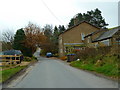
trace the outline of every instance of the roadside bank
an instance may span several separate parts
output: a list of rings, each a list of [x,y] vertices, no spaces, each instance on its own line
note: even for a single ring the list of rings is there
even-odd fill
[[[28,68],[32,65],[35,65],[33,64],[37,63],[37,59],[33,58],[35,59],[31,58],[31,60],[26,61],[27,59],[24,61],[20,63],[22,64],[19,64],[19,65],[8,68],[9,67],[2,69],[4,70],[0,71],[0,75],[2,75],[0,79],[0,84],[7,84],[8,83],[16,77],[20,75],[21,74],[23,74],[26,70]]]

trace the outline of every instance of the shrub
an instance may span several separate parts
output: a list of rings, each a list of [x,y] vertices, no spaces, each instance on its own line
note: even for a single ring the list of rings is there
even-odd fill
[[[59,56],[57,52],[56,54],[53,54],[53,57],[58,57]]]
[[[43,48],[40,53],[40,55],[45,56],[47,52],[47,50],[46,52]]]
[[[32,58],[24,56],[24,60],[22,61],[32,61]]]
[[[106,46],[106,47],[90,48],[86,48],[77,52],[76,53],[76,58],[81,58],[79,59],[85,60],[90,57],[93,58],[95,58],[95,56],[100,56],[97,58],[102,59],[102,57],[108,54],[109,53],[111,53],[111,47]]]
[[[94,48],[86,48],[83,50],[81,50],[76,53],[76,58],[79,58],[84,60],[88,58],[89,57],[94,57],[96,53],[96,49]]]
[[[36,60],[38,59],[34,56],[32,56],[33,61],[34,60]]]
[[[101,55],[105,55],[111,52],[111,47],[109,46],[105,46],[103,47],[99,47],[96,49],[96,53]]]

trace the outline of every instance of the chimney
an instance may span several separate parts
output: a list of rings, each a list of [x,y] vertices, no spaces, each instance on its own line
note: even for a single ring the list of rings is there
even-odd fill
[[[75,18],[74,19],[74,25],[77,25],[79,21],[77,17]]]

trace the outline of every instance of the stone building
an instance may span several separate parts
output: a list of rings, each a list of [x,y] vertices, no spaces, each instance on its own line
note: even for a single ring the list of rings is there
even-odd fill
[[[98,39],[98,35],[99,36],[103,33],[109,30],[107,29],[102,29],[98,30],[94,32],[90,33],[84,37],[85,41],[84,41],[86,46],[89,47],[93,48],[94,47],[98,47],[98,45],[99,47],[98,42],[94,42],[93,44],[93,42],[97,37]]]
[[[93,43],[98,42],[99,46],[100,44],[104,44],[106,46],[113,46],[120,45],[120,26],[115,28],[114,28],[110,30],[108,30],[102,33],[96,38],[91,42]]]
[[[100,30],[101,29],[85,21],[84,21],[82,22],[81,22],[78,24],[68,29],[64,32],[59,35],[59,56],[61,57],[68,53],[70,53],[74,50],[79,50],[84,49],[85,45],[85,38],[84,37],[89,34]]]

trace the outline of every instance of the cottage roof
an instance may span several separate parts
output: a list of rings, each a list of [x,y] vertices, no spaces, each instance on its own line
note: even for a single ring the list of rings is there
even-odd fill
[[[101,35],[94,40],[92,41],[95,42],[105,40],[111,38],[116,32],[120,30],[120,26],[118,26],[118,27],[107,31],[102,33]]]
[[[60,35],[66,32],[79,25],[83,23],[86,23],[90,25],[99,29],[100,29],[100,28],[86,21],[81,21],[81,22],[69,28],[60,34],[58,35]]]
[[[107,31],[109,29],[101,29],[99,30],[98,30],[94,32],[87,34],[84,38],[91,36],[102,31]]]

